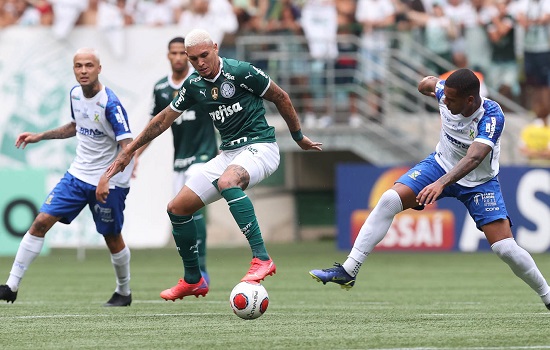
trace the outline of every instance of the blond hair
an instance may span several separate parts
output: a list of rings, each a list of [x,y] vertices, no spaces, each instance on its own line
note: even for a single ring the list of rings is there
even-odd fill
[[[93,56],[94,56],[98,63],[100,63],[100,58],[98,50],[93,48],[83,47],[85,48],[81,48],[76,51],[74,57],[75,57],[80,54],[90,54]]]
[[[213,44],[213,42],[210,35],[206,30],[200,29],[194,29],[185,36],[185,47],[187,48],[199,45],[200,44]]]

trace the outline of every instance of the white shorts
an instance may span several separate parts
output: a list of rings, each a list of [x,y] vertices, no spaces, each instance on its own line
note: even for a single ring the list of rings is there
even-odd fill
[[[173,194],[174,196],[178,194],[188,180],[195,174],[200,173],[201,169],[204,167],[205,163],[195,163],[190,166],[184,171],[174,171],[173,180]]]
[[[192,175],[185,184],[188,187],[199,196],[205,205],[212,203],[218,200],[222,197],[212,182],[218,179],[229,166],[233,164],[243,167],[248,173],[250,177],[250,181],[247,188],[251,188],[275,172],[280,164],[280,157],[278,144],[274,142],[272,143],[257,143],[244,146],[233,150],[223,151],[211,160],[204,164],[200,171]]]

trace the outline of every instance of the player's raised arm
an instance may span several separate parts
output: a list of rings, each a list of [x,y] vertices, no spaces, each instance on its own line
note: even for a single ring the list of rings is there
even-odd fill
[[[312,149],[321,151],[322,143],[312,141],[306,136],[302,134],[300,123],[299,119],[289,96],[285,91],[278,86],[275,82],[271,81],[270,86],[263,96],[264,99],[274,103],[286,123],[293,138],[303,150],[308,150]]]
[[[435,97],[435,87],[437,83],[439,80],[437,77],[433,76],[426,76],[419,82],[418,87],[418,91],[423,94],[427,96],[430,96]]]

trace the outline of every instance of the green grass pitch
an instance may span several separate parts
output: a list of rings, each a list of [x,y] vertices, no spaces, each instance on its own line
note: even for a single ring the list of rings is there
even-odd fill
[[[347,252],[336,251],[334,242],[268,244],[268,249],[277,266],[277,274],[267,278],[264,284],[269,293],[270,303],[266,314],[256,320],[246,321],[234,316],[229,305],[229,293],[248,268],[251,256],[248,248],[213,248],[208,250],[208,266],[211,277],[211,290],[205,298],[188,297],[174,302],[161,300],[158,292],[175,284],[182,275],[181,261],[175,249],[132,250],[132,276],[133,304],[126,308],[102,308],[114,290],[114,275],[106,249],[87,250],[85,262],[77,261],[75,250],[53,250],[49,256],[41,256],[33,263],[21,285],[17,301],[13,304],[0,303],[0,349],[298,349],[442,349],[517,350],[550,349],[550,313],[531,289],[515,276],[507,266],[491,253],[373,253],[363,266],[355,286],[348,292],[333,284],[323,285],[310,278],[309,269],[330,267],[335,261],[342,262]],[[550,277],[550,254],[537,254],[533,256],[544,274]],[[0,283],[4,283],[12,263],[12,257],[1,257],[0,262]]]

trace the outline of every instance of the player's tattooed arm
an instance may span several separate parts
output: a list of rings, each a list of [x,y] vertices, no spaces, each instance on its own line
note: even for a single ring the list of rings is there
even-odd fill
[[[36,143],[43,140],[54,139],[64,139],[72,137],[76,135],[76,124],[72,122],[68,123],[55,129],[54,129],[39,133],[24,132],[17,136],[15,145],[18,149],[21,145],[23,149],[27,146],[25,145],[32,143]]]
[[[168,106],[154,117],[140,134],[124,148],[119,153],[116,159],[108,168],[105,174],[108,180],[118,173],[124,170],[127,165],[129,164],[133,157],[135,152],[142,146],[148,143],[168,129],[173,122],[181,113],[173,110]]]
[[[169,106],[160,112],[153,118],[151,120],[144,130],[139,134],[133,142],[128,145],[127,153],[133,153],[141,147],[147,144],[162,133],[171,126],[174,121],[181,113],[174,110]]]
[[[274,103],[278,110],[281,115],[285,121],[291,133],[300,129],[300,124],[298,116],[296,111],[287,93],[276,84],[275,82],[271,81],[270,86],[262,98]]]
[[[271,80],[270,86],[264,95],[263,98],[275,104],[279,112],[285,121],[292,136],[292,137],[303,150],[314,150],[321,151],[322,143],[313,141],[306,136],[302,134],[300,123],[299,119],[288,94]]]

